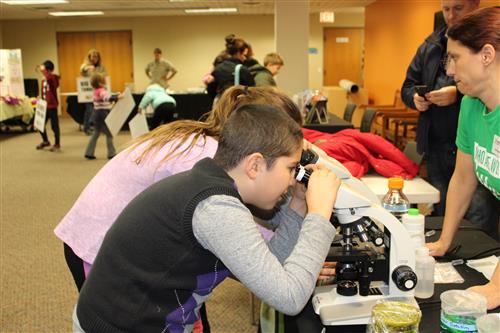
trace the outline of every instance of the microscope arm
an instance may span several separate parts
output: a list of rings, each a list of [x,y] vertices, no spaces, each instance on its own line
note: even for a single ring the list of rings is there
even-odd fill
[[[373,191],[368,188],[362,181],[352,175],[349,171],[345,166],[335,159],[327,155],[325,151],[318,147],[312,144],[311,150],[317,154],[318,158],[316,162],[324,165],[336,174],[336,176],[342,180],[342,182],[348,185],[352,188],[356,190],[365,197],[369,199],[371,203],[375,203],[379,204],[380,200]]]

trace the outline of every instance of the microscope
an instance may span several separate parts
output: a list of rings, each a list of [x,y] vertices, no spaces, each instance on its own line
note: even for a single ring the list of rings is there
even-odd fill
[[[417,282],[417,277],[414,272],[415,264],[415,256],[410,237],[407,231],[399,220],[381,206],[379,200],[362,182],[351,176],[348,170],[340,166],[339,162],[329,157],[322,160],[314,151],[309,150],[303,152],[300,164],[296,170],[296,180],[307,185],[311,172],[302,166],[313,163],[321,163],[336,173],[342,182],[337,195],[332,222],[337,228],[341,237],[338,241],[334,241],[326,260],[337,262],[336,269],[337,283],[333,285],[316,287],[312,300],[313,307],[324,325],[360,325],[369,323],[373,305],[382,300],[394,300],[406,302],[418,306],[413,296],[413,290]]]

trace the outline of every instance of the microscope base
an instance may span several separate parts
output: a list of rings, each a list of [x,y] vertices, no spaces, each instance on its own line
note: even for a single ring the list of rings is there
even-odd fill
[[[315,313],[319,315],[323,325],[328,326],[353,325],[360,325],[369,324],[371,316],[372,307],[378,302],[382,300],[391,300],[400,301],[418,306],[414,297],[391,296],[388,292],[389,288],[386,284],[373,282],[371,288],[380,290],[381,294],[362,296],[358,295],[352,296],[346,296],[338,295],[336,291],[336,286],[324,286],[316,288],[312,300]]]

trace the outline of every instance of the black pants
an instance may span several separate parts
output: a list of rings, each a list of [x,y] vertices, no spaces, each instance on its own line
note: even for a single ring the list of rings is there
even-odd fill
[[[66,262],[71,273],[73,277],[75,283],[79,291],[80,291],[86,278],[85,277],[84,267],[83,264],[83,260],[75,254],[71,247],[64,243],[64,253]]]
[[[83,260],[75,254],[71,247],[64,243],[64,253],[66,262],[69,268],[79,292],[80,292],[86,279],[83,264]],[[210,327],[207,316],[206,308],[204,303],[200,309],[200,319],[202,320],[203,328],[203,333],[210,333]]]
[[[60,143],[60,132],[57,108],[50,108],[52,109],[48,109],[47,108],[46,113],[45,123],[46,125],[49,119],[51,120],[51,127],[54,133],[55,139],[55,144],[59,145]],[[49,142],[47,134],[47,130],[45,127],[45,131],[40,133],[44,142]]]
[[[155,109],[154,110],[154,114],[149,123],[150,130],[152,130],[157,127],[161,125],[169,122],[173,120],[174,114],[176,108],[175,104],[171,103],[162,103]]]

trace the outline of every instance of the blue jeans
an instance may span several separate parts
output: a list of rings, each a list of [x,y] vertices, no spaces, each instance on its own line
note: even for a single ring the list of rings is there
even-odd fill
[[[113,137],[107,126],[104,121],[104,119],[100,119],[95,121],[94,126],[94,131],[91,136],[85,152],[85,156],[94,156],[95,149],[96,147],[97,141],[101,133],[105,133],[107,146],[108,158],[115,156],[116,152],[113,142]]]
[[[83,124],[83,131],[87,133],[90,130],[91,126],[90,118],[93,111],[93,103],[85,103],[84,121]]]
[[[448,187],[450,181],[455,167],[456,159],[456,147],[443,149],[434,149],[426,153],[427,165],[427,173],[429,182],[440,191],[440,202],[434,205],[433,216],[445,216],[446,198]],[[493,194],[479,183],[464,218],[486,232],[494,238],[499,240],[498,227],[500,215],[500,203],[493,195]]]

